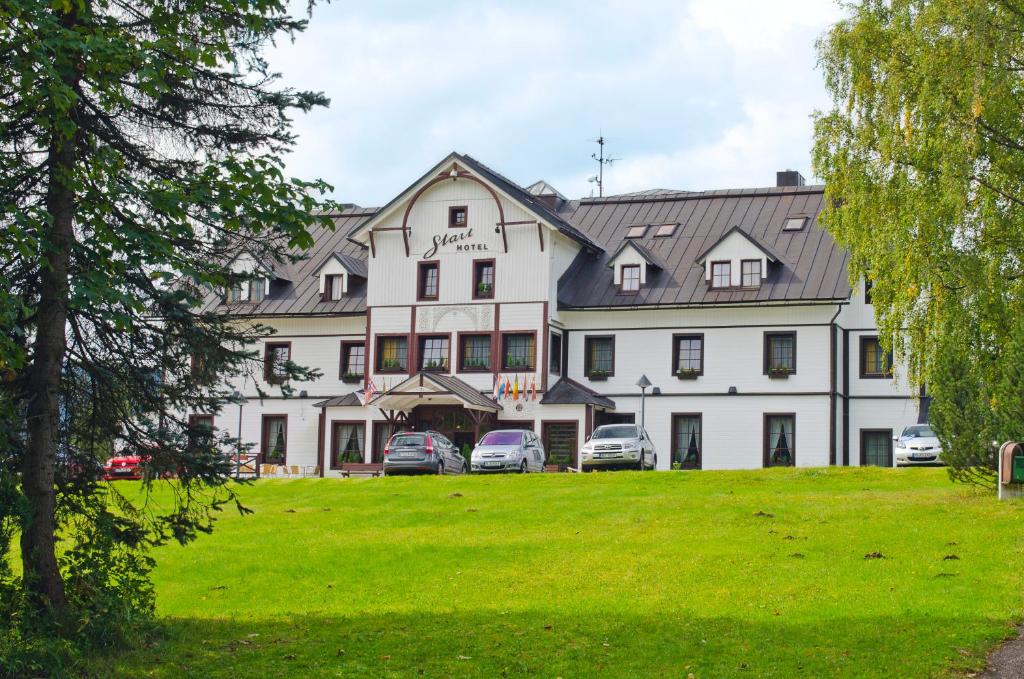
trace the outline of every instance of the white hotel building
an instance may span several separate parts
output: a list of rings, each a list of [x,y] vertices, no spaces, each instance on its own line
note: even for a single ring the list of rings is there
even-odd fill
[[[315,231],[316,246],[297,265],[264,267],[243,253],[234,266],[257,267],[267,275],[226,299],[213,294],[207,303],[227,313],[255,319],[278,330],[263,346],[264,371],[236,383],[249,402],[240,409],[229,406],[214,419],[215,427],[240,435],[269,462],[318,468],[319,475],[336,476],[345,462],[380,462],[387,435],[395,426],[436,429],[461,446],[491,427],[526,427],[542,436],[550,464],[577,467],[580,447],[594,427],[607,422],[641,422],[640,375],[650,379],[644,406],[645,425],[658,451],[657,468],[754,468],[779,464],[806,466],[892,464],[892,434],[925,416],[899,371],[891,375],[880,350],[869,295],[848,285],[847,256],[816,222],[823,205],[823,187],[805,185],[797,172],[779,172],[777,187],[697,192],[661,190],[569,201],[543,181],[524,189],[470,157],[453,152],[381,209],[351,207],[333,217],[337,229]],[[258,398],[257,386],[274,395],[274,362],[286,359],[322,371],[320,380],[293,385],[299,396]],[[519,395],[495,398],[495,385],[519,382]],[[363,406],[360,392],[371,382],[379,393]]]

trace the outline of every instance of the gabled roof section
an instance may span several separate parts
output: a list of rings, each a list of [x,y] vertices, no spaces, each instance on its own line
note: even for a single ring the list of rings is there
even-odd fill
[[[590,405],[611,410],[616,408],[614,401],[597,393],[585,386],[568,378],[563,377],[556,382],[544,395],[540,402],[542,404],[560,404],[564,405],[579,404]]]
[[[489,183],[492,187],[520,205],[539,219],[578,243],[589,251],[597,252],[603,250],[600,246],[560,215],[548,207],[536,196],[468,155],[453,152],[428,171],[376,213],[374,217],[354,227],[348,234],[349,238],[358,242],[367,229],[372,228],[375,222],[389,214],[418,190],[419,187],[434,179],[443,170],[454,163],[466,168],[479,178]]]
[[[703,264],[706,260],[709,254],[713,251],[723,242],[729,238],[732,234],[737,233],[745,238],[756,247],[763,252],[770,261],[776,262],[781,261],[781,257],[778,256],[762,243],[737,225],[732,227],[716,241],[702,252],[696,259],[696,264]]]
[[[290,281],[292,275],[287,264],[278,262],[271,259],[260,257],[247,248],[233,256],[229,262],[229,266],[244,255],[248,255],[255,263],[269,278]]]
[[[661,270],[665,269],[667,266],[664,261],[635,239],[628,239],[623,242],[609,259],[608,266],[611,267],[625,249],[630,248],[636,251],[647,264],[649,266]]]
[[[367,265],[365,259],[359,259],[351,255],[341,252],[332,252],[326,257],[316,269],[314,275],[320,271],[331,260],[337,261],[346,271],[350,276],[365,279],[368,277]]]
[[[545,180],[540,180],[525,188],[528,193],[534,196],[555,196],[563,200],[568,200],[561,193]]]
[[[415,406],[427,403],[458,404],[468,409],[496,413],[503,409],[500,405],[460,379],[439,373],[420,372],[409,377],[385,392],[380,393],[370,401],[370,405],[386,410],[393,410],[405,412],[411,411]]]
[[[363,390],[361,390],[344,395],[335,397],[313,404],[313,408],[336,407],[341,407],[362,406],[361,395]]]

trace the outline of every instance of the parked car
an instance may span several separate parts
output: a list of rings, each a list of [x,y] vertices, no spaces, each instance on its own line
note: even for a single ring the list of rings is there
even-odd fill
[[[899,436],[894,438],[895,466],[928,465],[943,464],[941,457],[941,445],[935,433],[929,425],[912,425],[905,428]]]
[[[517,472],[544,472],[545,451],[535,432],[522,430],[494,430],[484,435],[473,450],[471,456],[471,468],[473,472]]]
[[[109,458],[103,466],[103,479],[107,481],[124,479],[131,480],[141,480],[143,472],[143,464],[144,460],[142,456],[135,454],[121,454]]]
[[[435,431],[405,432],[394,434],[387,443],[384,452],[383,470],[385,475],[408,473],[454,474],[466,473],[468,469],[467,462],[457,447],[443,435]]]
[[[597,427],[584,445],[581,454],[581,467],[585,472],[597,468],[630,467],[640,470],[657,468],[657,456],[655,448],[644,428],[634,424],[610,424]]]
[[[61,450],[57,452],[55,460],[55,475],[57,483],[68,483],[76,481],[95,481],[105,476],[105,466],[94,457],[80,451]]]

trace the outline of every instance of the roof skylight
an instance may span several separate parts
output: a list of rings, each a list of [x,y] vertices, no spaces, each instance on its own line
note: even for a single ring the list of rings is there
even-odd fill
[[[641,238],[645,236],[649,225],[638,225],[629,227],[628,232],[627,230],[626,238]]]
[[[655,237],[669,237],[673,236],[679,224],[677,223],[667,223],[659,225],[655,233]]]
[[[798,231],[804,228],[808,220],[808,216],[792,216],[787,218],[783,226],[783,231]]]

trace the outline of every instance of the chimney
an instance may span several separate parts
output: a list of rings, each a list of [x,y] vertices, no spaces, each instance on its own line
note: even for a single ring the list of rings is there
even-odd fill
[[[793,170],[777,171],[777,178],[776,187],[796,187],[805,185],[805,180],[799,171]]]

